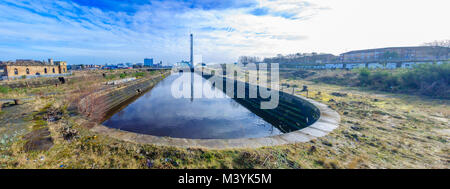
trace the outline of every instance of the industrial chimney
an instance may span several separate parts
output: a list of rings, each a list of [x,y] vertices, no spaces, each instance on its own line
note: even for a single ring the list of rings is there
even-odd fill
[[[53,59],[51,57],[50,59],[49,57],[48,62],[50,65],[54,65]]]
[[[193,67],[194,67],[193,52],[193,35],[191,32],[190,37],[190,66]]]

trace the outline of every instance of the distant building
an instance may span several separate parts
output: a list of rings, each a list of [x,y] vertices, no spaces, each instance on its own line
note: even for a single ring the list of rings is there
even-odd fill
[[[386,48],[372,49],[352,51],[341,54],[340,58],[342,62],[367,62],[386,61],[390,60],[399,61],[406,61],[429,60],[448,60],[450,57],[450,48],[446,47],[424,46],[418,46],[416,47],[394,47]]]
[[[295,53],[297,54],[292,54],[286,55],[284,56],[280,54],[275,57],[269,58],[264,58],[263,62],[266,63],[280,63],[280,67],[293,67],[297,66],[301,64],[314,64],[331,63],[335,63],[339,62],[339,56],[335,56],[331,54],[326,54],[320,53],[322,54],[314,53]],[[245,63],[255,62],[255,60],[241,60],[238,62],[242,63],[247,62]],[[240,57],[247,59],[252,58],[250,57]]]
[[[103,69],[111,70],[118,69],[117,65],[106,65],[101,68]]]
[[[144,61],[144,66],[153,67],[154,63],[153,62],[153,58],[145,58]]]
[[[160,61],[157,65],[156,63],[156,67],[162,67],[162,61]]]
[[[27,60],[23,60],[19,59],[14,62],[10,61],[4,62],[0,62],[0,77],[5,78],[13,78],[25,76],[53,75],[60,74],[68,73],[67,67],[67,63],[64,61],[54,61],[50,58],[48,62],[43,61]]]
[[[142,63],[137,63],[132,66],[134,68],[143,68],[144,66],[144,64]]]
[[[124,64],[123,63],[119,63],[118,65],[117,63],[117,67],[120,69],[124,69],[128,67]]]
[[[70,70],[81,70],[82,69],[82,65],[67,65],[67,69]]]
[[[190,67],[190,63],[191,62],[187,61],[182,60],[181,62],[178,62],[174,65],[177,67]]]
[[[69,65],[67,66],[68,70],[91,70],[102,69],[103,66],[101,65],[89,64],[85,65],[87,64],[78,64],[76,65]]]

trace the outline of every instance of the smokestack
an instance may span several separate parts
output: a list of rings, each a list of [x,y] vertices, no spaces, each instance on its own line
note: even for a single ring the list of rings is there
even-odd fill
[[[54,63],[52,58],[49,58],[48,61],[49,64],[52,65],[54,64],[52,63]]]
[[[192,68],[194,66],[193,53],[193,35],[191,32],[190,37],[190,62]]]

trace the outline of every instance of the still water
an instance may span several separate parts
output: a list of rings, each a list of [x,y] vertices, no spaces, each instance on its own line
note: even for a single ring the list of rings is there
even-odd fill
[[[209,82],[197,74],[191,73],[177,73],[169,76],[160,82],[152,89],[106,120],[103,124],[109,127],[127,131],[158,136],[166,136],[176,138],[207,139],[255,138],[282,134],[282,132],[232,99],[226,96],[223,98],[207,98],[203,97],[197,98],[175,98],[172,94],[171,86],[179,77],[188,78],[194,78],[189,82],[194,94],[204,88],[214,89]],[[219,93],[224,93],[220,90],[215,89],[214,92]]]

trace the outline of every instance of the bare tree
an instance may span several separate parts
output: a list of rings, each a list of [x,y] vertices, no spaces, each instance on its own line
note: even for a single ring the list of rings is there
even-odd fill
[[[435,58],[438,59],[443,58],[448,59],[448,55],[450,54],[450,40],[439,40],[441,41],[436,40],[436,41],[425,43],[424,44],[425,46],[429,46],[434,48],[433,55],[437,57]]]
[[[249,56],[240,56],[238,62],[245,65],[245,64],[252,63],[257,63],[261,61],[261,58],[254,56],[255,57]]]
[[[441,47],[445,47],[450,48],[450,40],[439,40],[441,41],[436,40],[436,41],[425,43],[423,44],[426,46]]]

